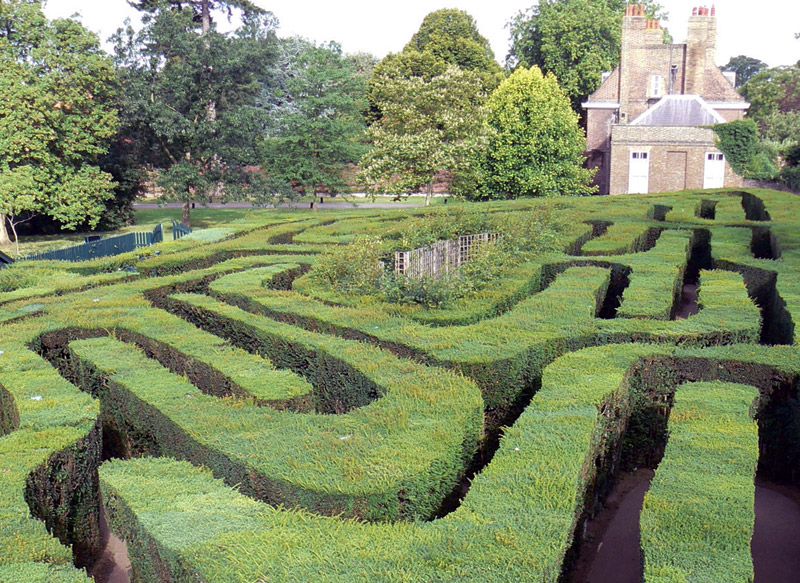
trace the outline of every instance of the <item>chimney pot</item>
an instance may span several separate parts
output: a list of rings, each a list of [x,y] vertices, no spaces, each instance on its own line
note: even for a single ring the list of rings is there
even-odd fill
[[[645,10],[644,5],[640,4],[639,7],[639,16],[645,16]]]
[[[712,17],[715,16],[715,5],[712,4],[710,16],[711,15]]]
[[[692,10],[692,16],[697,16],[698,14],[698,8],[696,7],[695,6]]]

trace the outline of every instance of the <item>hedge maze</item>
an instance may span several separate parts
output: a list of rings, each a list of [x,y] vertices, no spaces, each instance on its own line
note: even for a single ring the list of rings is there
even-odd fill
[[[320,285],[308,274],[319,257],[363,234],[392,236],[417,211],[263,212],[213,230],[204,241],[185,239],[133,254],[65,266],[49,263],[13,267],[32,283],[0,294],[0,582],[89,582],[87,573],[103,547],[99,524],[102,503],[112,530],[127,541],[136,582],[568,581],[588,522],[622,472],[639,466],[657,468],[641,517],[643,581],[751,581],[755,473],[796,485],[800,479],[800,355],[794,322],[800,320],[800,201],[786,193],[752,190],[501,203],[479,207],[491,214],[524,216],[549,203],[566,220],[555,251],[528,258],[484,289],[438,308],[351,297]],[[698,313],[677,319],[685,284],[698,284]]]

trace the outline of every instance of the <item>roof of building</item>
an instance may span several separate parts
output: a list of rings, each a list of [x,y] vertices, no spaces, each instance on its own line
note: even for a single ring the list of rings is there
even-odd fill
[[[708,126],[720,123],[725,123],[725,119],[714,110],[707,102],[697,95],[667,95],[633,121],[630,125],[645,126],[667,126],[671,127],[688,126]]]

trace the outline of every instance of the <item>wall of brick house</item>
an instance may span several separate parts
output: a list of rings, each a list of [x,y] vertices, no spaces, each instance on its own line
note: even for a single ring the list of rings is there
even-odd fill
[[[648,191],[652,193],[686,189],[703,189],[706,153],[719,151],[714,144],[714,134],[712,130],[703,128],[689,128],[634,126],[616,125],[612,130],[614,147],[611,152],[610,161],[609,194],[626,194],[628,190],[628,176],[631,151],[649,151],[649,184]],[[742,178],[735,174],[726,161],[725,168],[725,187],[741,187],[743,183]]]
[[[653,23],[643,16],[624,17],[619,73],[620,77],[620,123],[630,123],[659,100],[651,94],[651,79],[653,75],[660,75],[662,79],[662,95],[683,93],[686,48],[684,44],[670,45],[664,44],[664,30],[654,27]],[[673,64],[678,66],[673,80],[671,67]]]
[[[743,119],[746,110],[742,109],[718,109],[716,112],[724,118],[726,122],[741,120]]]
[[[611,131],[611,127],[616,121],[616,114],[615,110],[609,109],[593,109],[587,111],[586,119],[587,151],[598,150],[608,150],[610,146]]]

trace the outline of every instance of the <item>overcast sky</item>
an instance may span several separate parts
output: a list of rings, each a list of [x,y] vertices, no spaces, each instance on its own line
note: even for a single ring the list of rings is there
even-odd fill
[[[523,0],[403,0],[397,1],[375,0],[253,0],[256,4],[273,12],[280,21],[279,37],[298,35],[318,42],[337,41],[347,53],[364,51],[383,58],[387,53],[400,51],[418,28],[427,13],[442,8],[461,8],[474,17],[482,35],[489,39],[498,61],[503,62],[509,46],[506,24],[515,14],[533,5]],[[742,54],[760,59],[772,66],[795,64],[800,58],[800,40],[794,39],[794,33],[800,32],[800,0],[762,0],[755,2],[740,0],[721,0],[716,2],[718,27],[717,64],[726,64],[730,57]],[[136,11],[130,8],[124,0],[46,0],[45,11],[49,17],[67,17],[77,12],[82,15],[81,21],[105,40],[121,25],[126,17],[136,18]],[[668,26],[676,42],[685,41],[686,23],[693,6],[702,5],[700,0],[660,0],[670,14]]]

